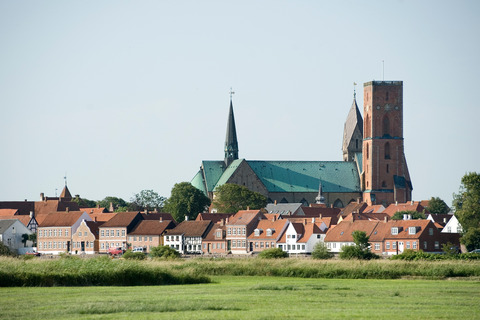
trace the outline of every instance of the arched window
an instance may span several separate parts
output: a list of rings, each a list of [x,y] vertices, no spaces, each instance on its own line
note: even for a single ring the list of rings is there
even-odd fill
[[[335,201],[333,205],[336,208],[342,208],[344,207],[343,202],[339,199],[335,200]]]
[[[366,159],[369,159],[369,144],[366,144]]]
[[[388,116],[385,116],[383,119],[383,135],[386,136],[390,135],[390,122]]]
[[[368,113],[365,120],[365,129],[364,127],[365,133],[365,137],[371,137],[371,131],[370,116]]]
[[[384,158],[387,159],[391,159],[390,154],[390,145],[388,141],[386,144],[385,142],[384,151]]]

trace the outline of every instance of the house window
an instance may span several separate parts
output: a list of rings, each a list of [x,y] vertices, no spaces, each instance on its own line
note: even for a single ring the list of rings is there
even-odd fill
[[[416,234],[416,227],[409,227],[409,234],[412,235]]]
[[[68,237],[69,235],[69,231],[67,230],[69,229],[65,230],[65,236]]]
[[[52,237],[52,230],[50,228],[49,233],[49,237]]]
[[[237,228],[232,228],[233,230],[233,235],[236,235]]]
[[[296,235],[294,234],[290,236],[292,237],[290,238],[295,239],[296,237]]]
[[[408,240],[406,243],[406,249],[410,249],[410,243]]]
[[[101,230],[100,233],[103,238],[105,234],[104,230]]]
[[[395,250],[397,249],[397,244],[395,240],[393,243],[392,241],[392,249]]]
[[[116,230],[111,230],[111,237],[114,237],[115,235],[114,231]]]
[[[259,243],[257,242],[255,242],[255,248],[258,248],[259,247]]]
[[[433,228],[429,228],[429,235],[433,235]]]
[[[298,243],[297,248],[297,250],[300,250],[300,246],[301,247]]]
[[[242,235],[246,235],[246,228],[243,228],[242,231]]]
[[[427,241],[424,241],[424,249],[426,250],[428,248]]]
[[[439,249],[439,242],[437,241],[436,240],[434,244],[435,248],[435,249]]]
[[[144,236],[144,240],[145,242],[148,241],[148,237],[146,236]]]
[[[379,243],[375,243],[375,250],[378,251],[380,250],[380,244]]]
[[[59,229],[59,237],[62,237],[62,229]]]
[[[110,231],[109,230],[105,230],[105,236],[108,237],[110,236]]]
[[[104,249],[105,248],[105,244],[103,243],[101,243],[101,249]]]
[[[305,245],[302,245],[302,250],[305,250]]]
[[[137,241],[137,237],[135,235],[133,241]]]
[[[117,229],[116,232],[116,236],[119,237],[120,235],[120,230]]]
[[[203,245],[203,249],[207,249],[207,244],[205,242]]]
[[[264,242],[260,242],[260,248],[264,248]]]
[[[227,234],[230,235],[231,235],[231,228],[227,228]]]
[[[391,230],[391,234],[394,235],[398,235],[398,227],[392,227]]]
[[[122,236],[125,236],[125,230],[123,228],[122,232]]]
[[[386,242],[386,249],[389,250],[390,248],[390,242]]]
[[[417,249],[417,242],[415,241],[412,242],[412,247],[413,249]]]
[[[265,248],[269,248],[269,242],[266,242],[265,244]]]
[[[151,235],[149,238],[149,241],[153,241],[153,237]]]
[[[245,249],[246,245],[246,240],[242,240],[242,247],[244,247]]]
[[[222,243],[222,244],[221,248],[224,249],[225,249],[225,243]]]

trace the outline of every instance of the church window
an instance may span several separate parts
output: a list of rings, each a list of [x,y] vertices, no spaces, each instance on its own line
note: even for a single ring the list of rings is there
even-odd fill
[[[383,119],[383,136],[387,136],[390,135],[390,122],[388,116],[385,116]]]
[[[382,181],[382,188],[386,188],[387,186],[385,181]]]
[[[387,102],[389,98],[389,94],[387,91],[386,93],[386,100]]]
[[[389,164],[386,164],[386,173],[389,173]]]
[[[370,145],[366,144],[366,158],[369,159],[369,146]]]
[[[344,207],[343,202],[339,199],[335,200],[333,207],[334,206],[336,208],[342,208]]]
[[[358,149],[358,139],[355,140],[356,145],[356,149]]]
[[[390,145],[388,141],[385,145],[384,150],[384,158],[387,159],[391,159],[390,154]]]

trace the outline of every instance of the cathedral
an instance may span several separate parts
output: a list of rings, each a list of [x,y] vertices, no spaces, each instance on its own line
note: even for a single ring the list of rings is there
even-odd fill
[[[386,205],[396,202],[406,202],[411,200],[412,185],[408,171],[404,150],[403,125],[403,81],[372,81],[364,84],[364,96],[363,119],[354,97],[353,102],[345,122],[342,147],[343,161],[260,161],[241,159],[238,154],[238,145],[232,99],[230,103],[223,161],[203,161],[199,170],[190,183],[213,199],[215,188],[226,183],[233,183],[244,186],[267,197],[269,203],[301,203],[306,206],[313,203],[323,204],[327,206],[342,207],[360,198],[369,205],[380,204]]]

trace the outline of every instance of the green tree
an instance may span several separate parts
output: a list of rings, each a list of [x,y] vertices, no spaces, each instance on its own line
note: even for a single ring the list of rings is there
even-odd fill
[[[175,183],[171,191],[171,195],[165,202],[164,211],[169,212],[178,223],[184,220],[185,216],[188,216],[190,220],[194,220],[200,212],[205,212],[205,211],[211,203],[209,198],[201,191],[188,182]]]
[[[4,243],[0,241],[0,256],[15,256],[15,255],[10,249],[10,248],[3,244]]]
[[[38,246],[37,245],[37,235],[36,233],[32,233],[31,235],[30,233],[28,240],[32,241],[34,247]]]
[[[24,245],[25,248],[26,246],[26,244],[29,239],[29,235],[25,233],[26,234],[22,234],[22,242]]]
[[[391,219],[394,220],[402,220],[405,214],[407,215],[411,215],[411,219],[424,219],[426,218],[424,213],[422,212],[406,210],[402,211],[399,211],[394,214]]]
[[[169,247],[170,246],[165,246],[159,245],[161,246],[154,247],[150,249],[150,255],[152,258],[173,259],[180,257],[180,253],[174,249]]]
[[[317,259],[329,259],[333,257],[333,255],[328,249],[324,242],[318,242],[314,247],[313,251],[312,252],[312,258]]]
[[[261,258],[270,259],[287,258],[288,257],[288,253],[279,248],[273,248],[269,249],[266,249],[259,253],[259,257]]]
[[[463,176],[461,180],[460,193],[454,195],[454,203],[455,213],[462,227],[463,231],[461,242],[466,246],[469,251],[480,247],[480,174],[472,172]]]
[[[163,208],[164,204],[166,198],[160,195],[152,190],[143,190],[136,194],[131,198],[131,205],[133,205],[135,210],[144,210],[142,209],[152,210],[156,209],[159,210]]]
[[[450,208],[448,206],[443,200],[438,197],[432,197],[429,202],[429,204],[427,208],[426,208],[430,213],[435,214],[446,214],[450,212]]]
[[[79,196],[75,196],[77,197],[72,198],[72,202],[76,202],[80,208],[92,208],[96,207],[96,201],[91,200],[87,199],[81,198]]]
[[[379,256],[371,252],[369,246],[369,238],[364,231],[355,230],[352,234],[355,245],[351,246],[346,246],[342,247],[342,250],[339,255],[341,259],[364,259],[362,260],[378,259]]]
[[[215,197],[212,205],[220,212],[225,213],[235,213],[240,210],[244,210],[248,207],[252,210],[264,208],[267,204],[267,200],[266,197],[256,192],[250,191],[247,187],[234,184],[224,184],[216,188],[215,193]]]
[[[123,211],[127,211],[129,207],[129,203],[128,203],[124,200],[120,198],[111,196],[107,196],[102,200],[97,201],[97,205],[102,208],[106,208],[109,209],[110,207],[110,203],[112,203],[115,212]]]

